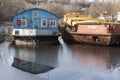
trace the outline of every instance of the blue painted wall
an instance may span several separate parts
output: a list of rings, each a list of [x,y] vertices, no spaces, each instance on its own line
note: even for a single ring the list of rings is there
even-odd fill
[[[14,29],[29,29],[34,28],[38,29],[45,28],[47,29],[52,28],[58,28],[58,23],[59,17],[52,13],[42,9],[36,8],[31,8],[33,9],[29,9],[24,11],[17,14],[13,17],[14,27]],[[24,27],[20,25],[17,25],[17,20],[21,20],[22,19],[27,19],[27,25]],[[42,27],[41,25],[41,21],[42,19],[46,19],[47,21],[47,26],[46,27]],[[54,27],[50,26],[50,20],[56,20],[56,26]]]

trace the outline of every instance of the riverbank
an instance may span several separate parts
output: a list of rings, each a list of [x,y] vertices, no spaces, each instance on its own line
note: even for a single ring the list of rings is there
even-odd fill
[[[12,35],[7,33],[0,33],[0,43],[5,41],[8,42],[12,42],[14,39]]]
[[[5,39],[5,34],[4,33],[0,33],[0,43],[4,41]]]

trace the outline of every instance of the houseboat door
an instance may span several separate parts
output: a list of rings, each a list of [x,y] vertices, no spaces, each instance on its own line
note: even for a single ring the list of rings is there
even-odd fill
[[[39,28],[40,24],[39,13],[38,11],[33,11],[32,13],[32,17],[33,27],[35,28]]]

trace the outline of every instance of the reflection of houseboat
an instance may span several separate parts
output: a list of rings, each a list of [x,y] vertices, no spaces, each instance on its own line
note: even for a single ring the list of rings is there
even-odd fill
[[[120,23],[116,22],[111,22],[107,20],[108,21],[106,21],[102,19],[98,19],[92,18],[88,16],[79,14],[80,13],[75,13],[71,14],[68,14],[64,15],[64,22],[61,24],[63,24],[62,27],[60,27],[62,34],[63,40],[67,42],[71,41],[78,42],[90,43],[94,44],[107,45],[113,45],[120,44]]]
[[[58,29],[58,21],[59,17],[55,15],[54,14],[42,9],[36,8],[31,8],[33,9],[29,9],[19,13],[20,14],[15,15],[13,19],[14,23],[12,24],[14,24],[13,33],[14,38],[16,42],[31,42],[36,44],[37,43],[44,43],[49,42],[47,43],[52,42],[58,42],[58,38],[59,34]]]
[[[52,69],[53,69],[53,67],[41,64],[38,64],[30,62],[25,61],[18,58],[14,58],[14,61],[12,65],[13,66],[21,70],[31,73],[35,74],[42,73],[46,72]]]

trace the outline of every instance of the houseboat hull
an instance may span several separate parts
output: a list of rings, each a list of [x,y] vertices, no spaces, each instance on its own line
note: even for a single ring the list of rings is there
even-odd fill
[[[59,44],[58,37],[58,35],[54,36],[14,36],[14,42],[15,44],[24,45],[34,45],[47,44]]]
[[[114,25],[114,30],[113,28],[111,32],[111,29],[109,29],[109,25],[79,25],[76,27],[78,28],[73,30],[70,26],[68,26],[60,27],[60,32],[61,30],[63,40],[67,43],[75,42],[84,43],[94,44],[103,45],[119,45],[120,43],[120,32],[119,25],[115,25],[117,26]],[[90,28],[87,26],[94,26],[94,28]],[[75,27],[74,25],[73,28],[75,28]]]

